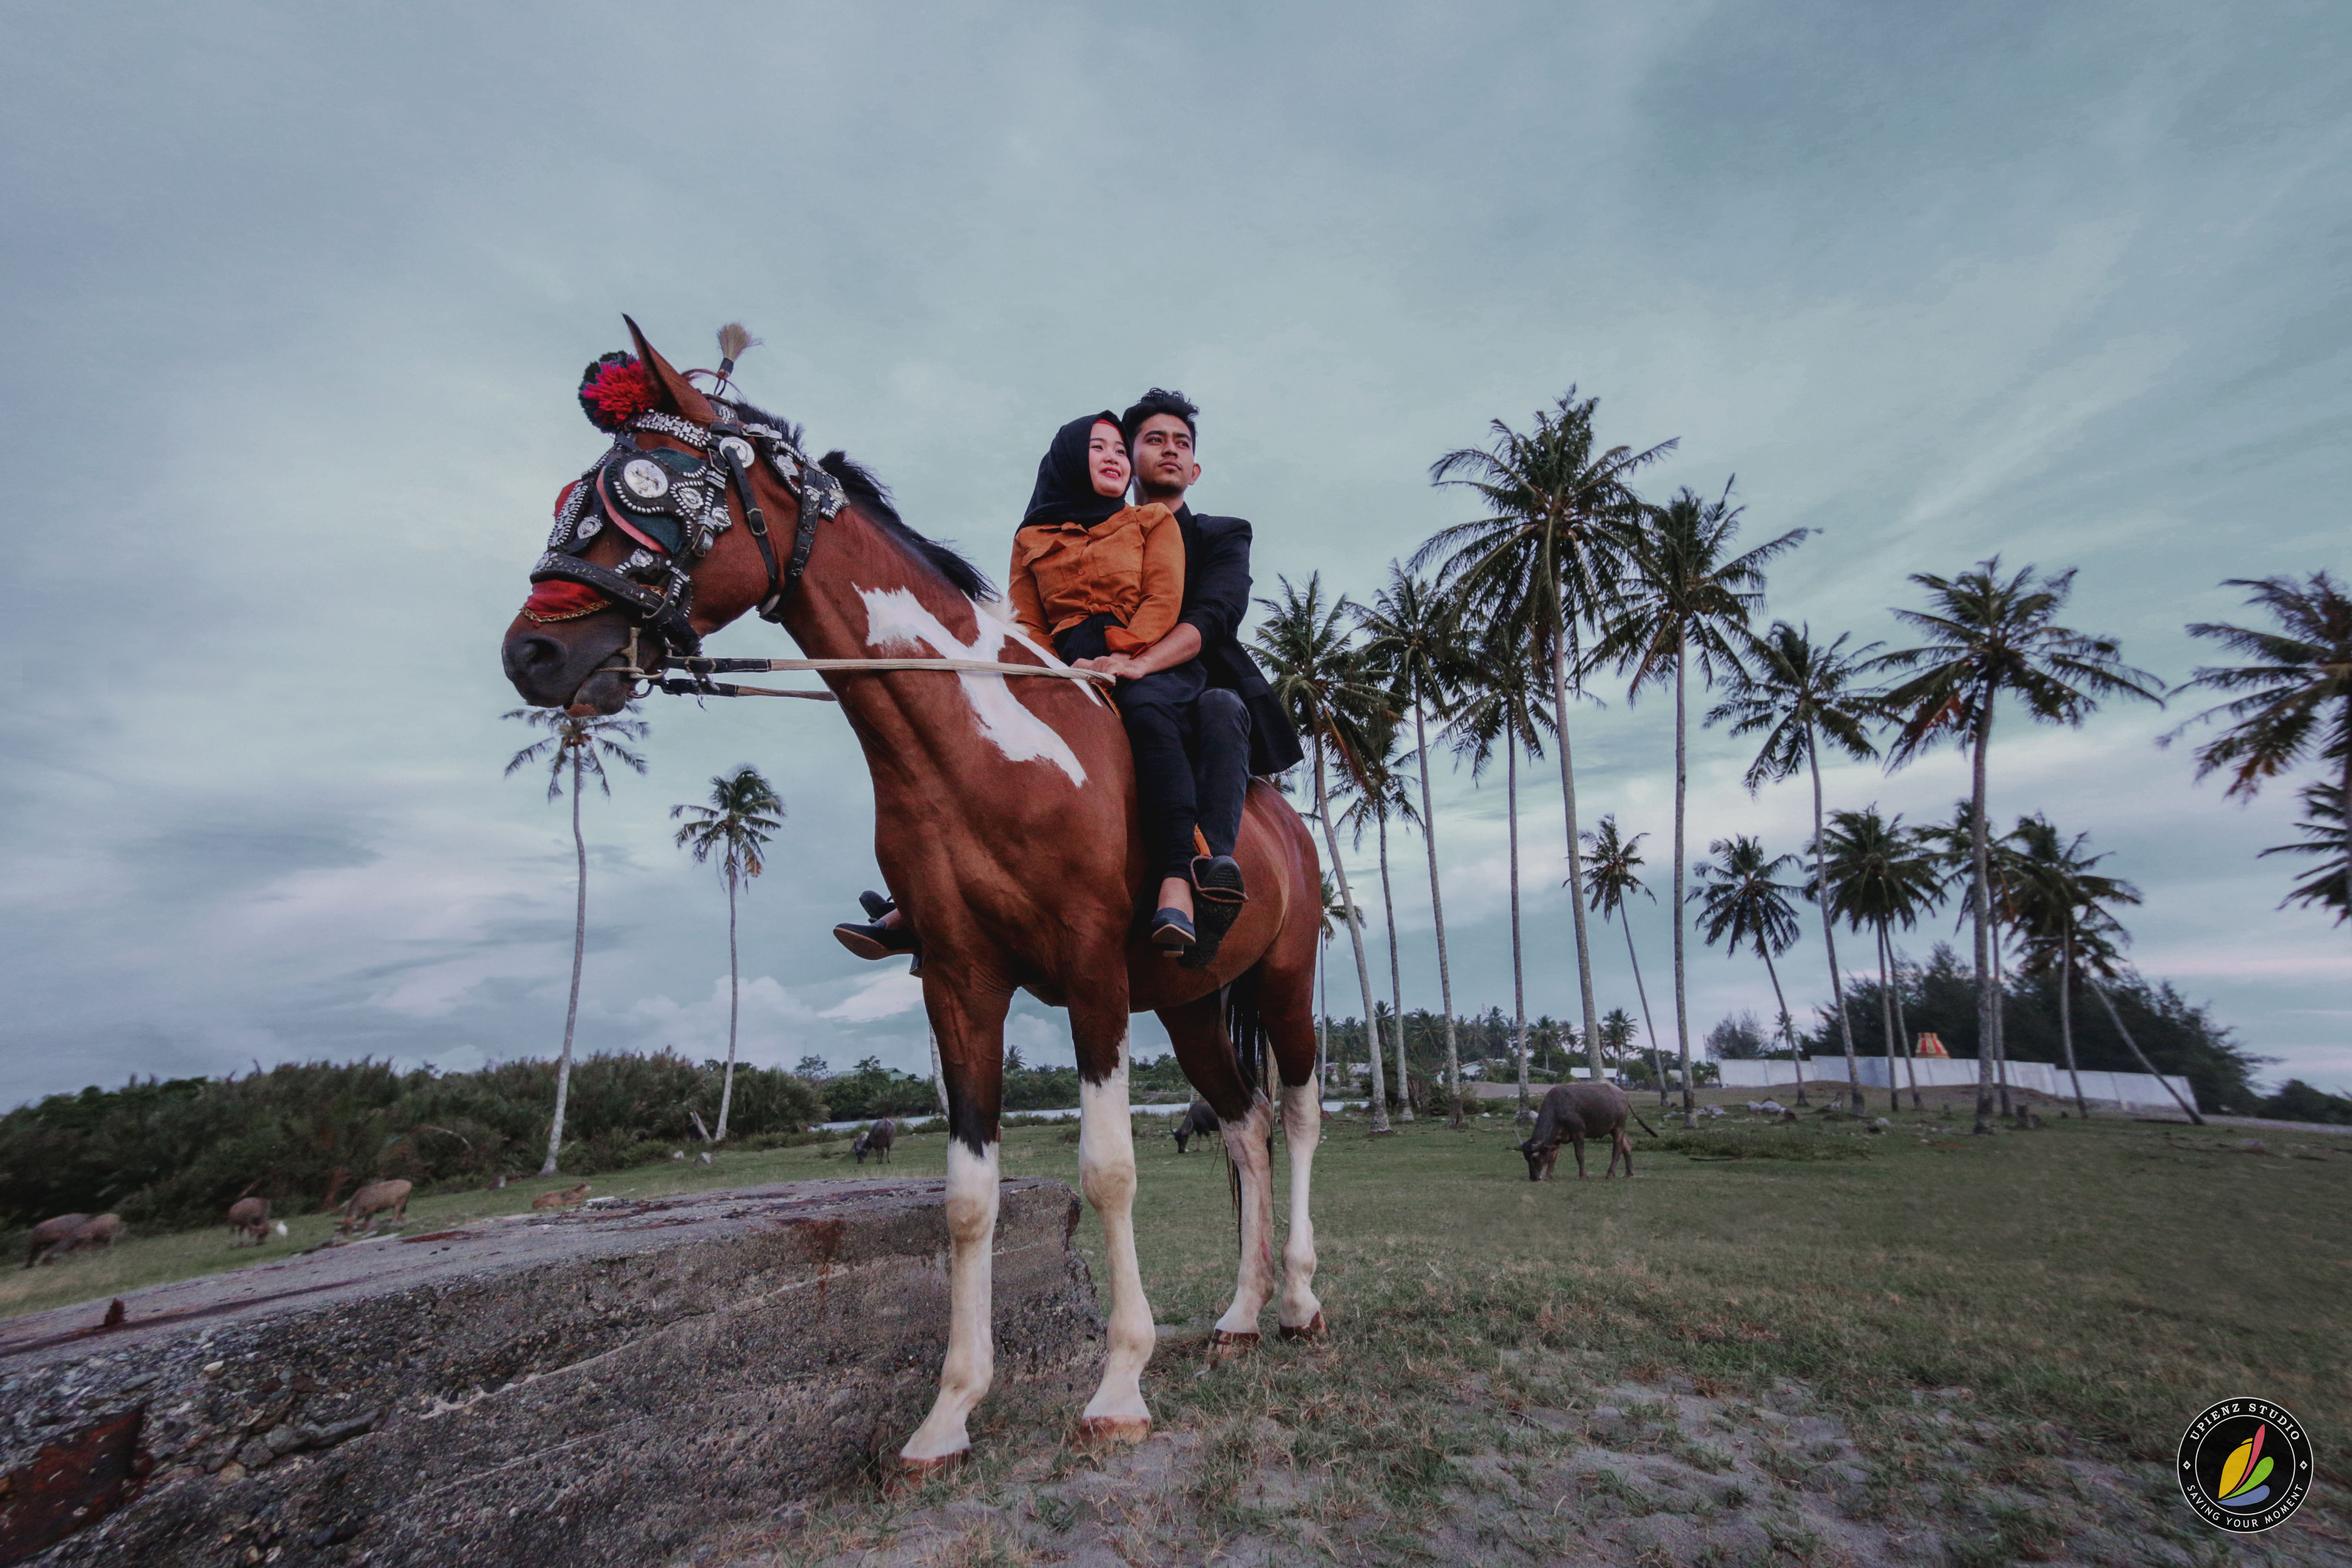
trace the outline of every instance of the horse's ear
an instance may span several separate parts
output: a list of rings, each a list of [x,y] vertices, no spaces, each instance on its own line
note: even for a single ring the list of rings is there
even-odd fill
[[[717,412],[704,396],[655,350],[633,319],[625,314],[624,318],[632,337],[637,357],[651,374],[662,396],[661,409],[696,423],[710,423]]]

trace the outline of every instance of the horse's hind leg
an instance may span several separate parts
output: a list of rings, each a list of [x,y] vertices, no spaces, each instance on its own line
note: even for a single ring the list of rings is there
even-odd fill
[[[1003,1026],[1010,995],[961,994],[935,973],[925,975],[926,1002],[938,1037],[950,1109],[944,1215],[950,1242],[950,1327],[940,1390],[931,1411],[900,1452],[901,1465],[916,1472],[938,1467],[970,1449],[965,1420],[992,1382],[992,1240],[999,1205],[999,1123],[1002,1089]]]
[[[1235,1180],[1240,1235],[1240,1258],[1234,1297],[1214,1329],[1211,1344],[1213,1356],[1240,1352],[1257,1342],[1259,1315],[1273,1292],[1270,1107],[1239,1061],[1223,1016],[1223,996],[1214,993],[1160,1013],[1184,1072],[1221,1120],[1223,1146]]]
[[[1289,1218],[1278,1326],[1285,1339],[1318,1337],[1326,1331],[1326,1319],[1311,1286],[1318,1265],[1311,1205],[1312,1166],[1319,1138],[1321,1086],[1317,1077],[1309,973],[1279,965],[1271,957],[1261,969],[1260,994],[1262,1016],[1282,1084],[1282,1113],[1290,1168]]]
[[[1082,1190],[1101,1220],[1113,1297],[1108,1321],[1108,1346],[1102,1380],[1081,1418],[1081,1433],[1094,1440],[1139,1441],[1150,1434],[1151,1418],[1139,1380],[1156,1343],[1152,1315],[1140,1281],[1132,1220],[1137,1175],[1129,1088],[1128,1012],[1123,994],[1114,1003],[1073,1004],[1072,1026],[1080,1075],[1081,1122],[1079,1157]]]

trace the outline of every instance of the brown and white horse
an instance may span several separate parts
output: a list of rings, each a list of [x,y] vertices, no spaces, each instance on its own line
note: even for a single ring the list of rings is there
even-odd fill
[[[968,1450],[967,1419],[992,1378],[991,1254],[997,1211],[1003,1020],[1017,988],[1068,1009],[1081,1082],[1080,1185],[1101,1218],[1111,1278],[1107,1363],[1081,1426],[1094,1439],[1139,1439],[1151,1424],[1139,1380],[1154,1345],[1153,1318],[1139,1279],[1131,1218],[1136,1171],[1129,1100],[1129,1016],[1158,1012],[1186,1074],[1224,1123],[1240,1187],[1241,1258],[1236,1289],[1213,1337],[1221,1354],[1255,1342],[1261,1311],[1274,1295],[1271,1107],[1263,1091],[1262,1053],[1270,1043],[1289,1156],[1292,1202],[1276,1320],[1286,1338],[1322,1332],[1308,1191],[1320,1118],[1310,1005],[1319,882],[1318,854],[1296,813],[1263,781],[1252,782],[1238,846],[1251,897],[1212,967],[1193,971],[1165,960],[1143,941],[1137,915],[1147,876],[1129,743],[1117,710],[1087,682],[987,674],[896,671],[824,674],[864,750],[874,784],[880,872],[923,943],[922,984],[950,1102],[946,1216],[951,1242],[951,1323],[938,1399],[899,1457],[918,1470]],[[949,657],[1046,665],[1054,657],[974,601],[971,568],[900,523],[879,486],[835,453],[824,466],[845,488],[850,504],[815,528],[803,575],[782,611],[782,622],[808,658]],[[504,638],[505,669],[526,702],[613,713],[627,700],[631,616],[619,607],[561,620],[518,616]],[[692,626],[707,635],[768,597],[771,571],[730,491],[736,519],[693,569]],[[658,410],[698,426],[757,412],[712,401],[660,357],[630,322],[637,354],[657,384]],[[763,462],[750,470],[777,549],[789,548],[801,518],[793,491]],[[583,552],[589,562],[612,567],[628,546],[608,528]],[[688,449],[688,443],[640,431],[640,444]]]

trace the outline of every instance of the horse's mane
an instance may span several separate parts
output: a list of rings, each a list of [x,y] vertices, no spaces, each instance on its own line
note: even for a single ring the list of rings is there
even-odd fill
[[[837,448],[820,458],[818,465],[840,483],[852,502],[881,531],[910,553],[916,560],[969,599],[982,600],[995,596],[991,580],[950,544],[929,539],[904,522],[887,487],[875,475]],[[733,410],[740,420],[770,425],[782,431],[794,447],[803,444],[802,427],[740,400],[711,398]]]

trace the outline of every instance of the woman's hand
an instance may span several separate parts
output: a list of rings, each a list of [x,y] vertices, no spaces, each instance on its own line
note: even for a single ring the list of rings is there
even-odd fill
[[[1105,656],[1076,660],[1072,668],[1079,669],[1108,674],[1121,679],[1135,679],[1151,672],[1133,655],[1111,654]]]

